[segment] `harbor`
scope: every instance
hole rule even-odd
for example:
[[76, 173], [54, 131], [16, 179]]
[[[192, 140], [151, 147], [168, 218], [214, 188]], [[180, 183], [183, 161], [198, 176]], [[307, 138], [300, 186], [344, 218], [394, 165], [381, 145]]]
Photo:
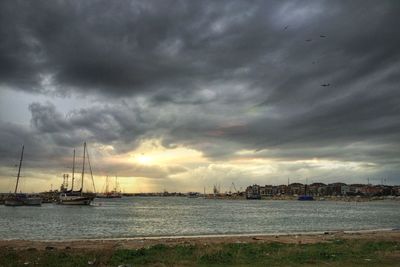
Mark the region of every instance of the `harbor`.
[[400, 267], [400, 2], [392, 0], [371, 1], [267, 0], [261, 1], [227, 0], [180, 1], [100, 0], [51, 1], [3, 0], [0, 4], [0, 267], [226, 267], [299, 267], [325, 266], [332, 267]]
[[0, 239], [59, 240], [123, 238], [160, 236], [191, 235], [250, 234], [310, 232], [321, 231], [340, 231], [386, 229], [400, 228], [400, 215], [398, 211], [400, 202], [391, 200], [362, 202], [320, 201], [309, 202], [284, 200], [239, 201], [226, 199], [213, 199], [177, 197], [124, 197], [117, 199], [95, 199], [90, 206], [72, 206], [44, 203], [41, 207], [35, 208], [26, 206], [16, 207], [0, 206], [0, 212], [4, 215], [0, 219]]

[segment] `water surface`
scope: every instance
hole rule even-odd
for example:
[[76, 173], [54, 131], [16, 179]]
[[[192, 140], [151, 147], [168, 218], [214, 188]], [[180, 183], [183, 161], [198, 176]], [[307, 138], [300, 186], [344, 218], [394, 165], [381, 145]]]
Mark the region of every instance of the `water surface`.
[[95, 238], [115, 238], [155, 236], [197, 235], [264, 233], [281, 233], [323, 231], [330, 230], [363, 230], [389, 228], [400, 228], [400, 201], [346, 202], [314, 201], [310, 202], [290, 201], [274, 201], [218, 200], [197, 198], [173, 197], [132, 197], [119, 199], [99, 199], [94, 202], [95, 206], [62, 206], [54, 204], [45, 204], [41, 207], [12, 207], [0, 206], [0, 239], [40, 239], [45, 240]]

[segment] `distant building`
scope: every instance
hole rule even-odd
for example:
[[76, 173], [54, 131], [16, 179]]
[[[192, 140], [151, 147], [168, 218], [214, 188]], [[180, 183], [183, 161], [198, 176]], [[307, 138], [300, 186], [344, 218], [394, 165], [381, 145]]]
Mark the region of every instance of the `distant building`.
[[374, 186], [370, 184], [368, 184], [363, 187], [361, 192], [366, 195], [369, 196], [380, 195], [382, 193], [383, 189], [379, 186]]
[[265, 193], [260, 195], [264, 196], [271, 196], [276, 195], [276, 187], [271, 185], [266, 185], [261, 189], [261, 190]]
[[284, 195], [288, 194], [288, 186], [286, 185], [279, 185], [275, 187], [276, 193], [274, 194], [279, 195]]
[[348, 195], [348, 194], [350, 191], [350, 186], [346, 185], [342, 185], [341, 188], [341, 195]]
[[[342, 195], [342, 187], [347, 187], [348, 185], [344, 183], [338, 182], [336, 183], [332, 183], [327, 185], [327, 190], [326, 194], [329, 195], [335, 196]], [[350, 189], [348, 188], [348, 192]], [[347, 189], [343, 189], [346, 191]]]
[[261, 199], [261, 190], [260, 192], [261, 187], [259, 185], [255, 184], [251, 186], [248, 186], [246, 189], [246, 198], [249, 199]]
[[301, 195], [305, 194], [305, 186], [303, 184], [299, 183], [291, 183], [293, 184], [289, 184], [288, 187], [289, 194], [294, 195]]
[[400, 185], [393, 186], [385, 185], [357, 184], [352, 184], [348, 185], [345, 183], [339, 182], [327, 184], [317, 182], [309, 185], [305, 185], [300, 183], [294, 183], [287, 185], [270, 185], [260, 186], [256, 184], [247, 187], [245, 194], [247, 199], [260, 199], [263, 197], [271, 197], [283, 195], [295, 195], [302, 196], [300, 195], [321, 196], [370, 196], [400, 196]]
[[318, 196], [325, 195], [326, 188], [326, 184], [322, 183], [313, 183], [309, 185], [308, 186], [307, 194], [315, 196]]
[[359, 195], [363, 194], [362, 192], [365, 185], [361, 184], [351, 184], [349, 187], [349, 193], [353, 195]]

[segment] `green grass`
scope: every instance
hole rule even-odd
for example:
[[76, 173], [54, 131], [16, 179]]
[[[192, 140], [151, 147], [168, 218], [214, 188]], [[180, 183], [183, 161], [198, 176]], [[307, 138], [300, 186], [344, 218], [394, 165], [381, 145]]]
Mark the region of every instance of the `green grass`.
[[[64, 250], [44, 251], [30, 250], [16, 251], [4, 248], [0, 249], [0, 266], [44, 266], [76, 267], [83, 266], [117, 266], [121, 265], [134, 266], [336, 266], [340, 267], [357, 266], [400, 266], [400, 242], [355, 240], [334, 240], [328, 243], [306, 244], [258, 243], [243, 243], [196, 245], [178, 245], [174, 246], [156, 245], [149, 248], [143, 248], [135, 250], [123, 249], [111, 251], [100, 251]], [[88, 262], [96, 259], [94, 264], [89, 265]], [[24, 265], [27, 261], [30, 264]]]

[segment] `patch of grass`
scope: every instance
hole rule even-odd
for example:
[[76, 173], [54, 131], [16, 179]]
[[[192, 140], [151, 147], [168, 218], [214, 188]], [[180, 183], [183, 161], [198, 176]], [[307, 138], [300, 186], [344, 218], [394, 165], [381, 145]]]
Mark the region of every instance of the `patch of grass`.
[[224, 265], [228, 264], [232, 264], [234, 261], [235, 254], [230, 251], [218, 250], [218, 251], [210, 253], [207, 253], [199, 257], [199, 258], [198, 262], [201, 264], [224, 264]]
[[134, 266], [336, 266], [340, 267], [359, 266], [399, 266], [400, 242], [386, 241], [351, 240], [334, 240], [328, 243], [306, 244], [258, 243], [243, 243], [199, 245], [178, 245], [174, 246], [156, 245], [148, 248], [134, 249], [121, 249], [113, 251], [87, 251], [83, 250], [59, 251], [40, 251], [30, 250], [16, 251], [8, 249], [0, 249], [0, 267], [24, 266], [25, 261], [30, 263], [26, 266], [39, 266], [48, 267], [52, 266], [63, 267], [72, 267], [89, 266], [88, 261], [97, 260], [92, 266], [116, 266], [126, 264]]

